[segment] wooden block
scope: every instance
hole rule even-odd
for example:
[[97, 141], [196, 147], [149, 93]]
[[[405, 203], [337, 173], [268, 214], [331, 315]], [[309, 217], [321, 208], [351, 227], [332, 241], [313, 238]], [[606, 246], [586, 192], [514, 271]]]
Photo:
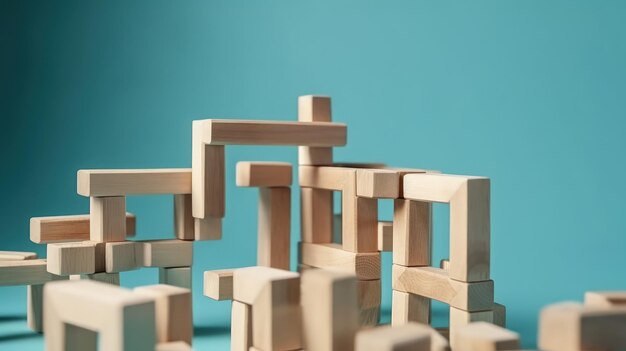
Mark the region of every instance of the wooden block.
[[[90, 214], [84, 215], [55, 216], [47, 217], [34, 217], [30, 219], [30, 240], [35, 243], [44, 244], [58, 242], [66, 242], [85, 241], [90, 240]], [[131, 213], [126, 213], [126, 237], [135, 235], [136, 229], [136, 216]]]
[[622, 307], [626, 307], [626, 292], [622, 291], [608, 291], [604, 292], [586, 292], [584, 299], [585, 306], [589, 307], [608, 308]]
[[252, 345], [252, 317], [251, 306], [241, 302], [233, 300], [232, 304], [231, 321], [231, 351], [248, 351]]
[[378, 169], [379, 170], [363, 169], [358, 169], [356, 173], [357, 192], [357, 196], [372, 198], [397, 198], [399, 195], [399, 175], [395, 171]]
[[431, 351], [431, 332], [418, 324], [413, 323], [400, 326], [382, 326], [363, 330], [358, 333], [356, 337], [356, 351]]
[[192, 287], [192, 272], [191, 267], [182, 267], [164, 268], [160, 267], [159, 270], [159, 284], [166, 284], [182, 288], [191, 289]]
[[282, 269], [289, 270], [290, 266], [291, 194], [291, 188], [263, 188], [259, 189], [260, 193], [258, 211], [258, 239], [257, 262], [258, 266], [264, 266]]
[[156, 351], [192, 351], [192, 350], [191, 346], [187, 343], [182, 341], [175, 341], [177, 342], [172, 342], [158, 343], [156, 346]]
[[133, 195], [160, 194], [187, 194], [191, 193], [191, 169], [117, 169], [115, 170], [79, 170], [77, 174], [77, 190], [79, 195], [93, 197], [111, 197]]
[[95, 243], [87, 241], [85, 242], [63, 243], [52, 243], [47, 245], [47, 270], [51, 273], [64, 276], [74, 274], [84, 274], [95, 273], [96, 269], [95, 264], [96, 260]]
[[395, 171], [398, 175], [399, 179], [398, 192], [398, 198], [404, 198], [403, 177], [408, 174], [433, 173], [440, 173], [439, 171], [435, 171], [420, 169], [407, 168], [387, 167], [383, 167], [386, 169]]
[[301, 202], [301, 233], [303, 242], [314, 243], [331, 243], [333, 234], [333, 198], [332, 191], [309, 188], [300, 188]]
[[137, 251], [135, 242], [127, 241], [122, 242], [111, 242], [105, 244], [106, 270], [107, 273], [114, 273], [133, 270], [142, 266], [144, 262], [138, 261], [136, 254]]
[[27, 285], [27, 324], [30, 329], [34, 331], [39, 333], [43, 332], [43, 290], [44, 286], [42, 283], [38, 285]]
[[[332, 122], [331, 101], [330, 97], [322, 96], [307, 95], [298, 97], [298, 122]], [[330, 165], [333, 161], [332, 147], [316, 147], [300, 146], [298, 149], [298, 160], [300, 165]]]
[[220, 301], [223, 300], [233, 300], [233, 269], [228, 269], [226, 270], [213, 270], [204, 272], [204, 295], [212, 299]]
[[339, 244], [320, 244], [300, 243], [300, 255], [302, 263], [314, 267], [330, 269], [336, 269], [355, 274], [358, 280], [379, 280], [381, 272], [380, 253], [354, 253], [343, 250]]
[[380, 320], [380, 306], [359, 310], [359, 325], [362, 327], [372, 327], [377, 326]]
[[352, 274], [336, 271], [318, 269], [306, 271], [302, 276], [301, 291], [301, 303], [303, 311], [303, 330], [304, 348], [309, 351], [354, 350], [354, 337], [359, 328], [358, 316], [359, 310], [357, 303], [357, 284], [356, 277]]
[[[155, 347], [155, 304], [153, 299], [132, 292], [109, 284], [82, 280], [80, 281], [56, 282], [47, 284], [44, 293], [44, 326], [46, 350], [53, 351], [70, 349], [68, 345], [73, 343], [84, 333], [74, 333], [76, 327], [99, 333], [99, 348], [103, 350], [136, 351], [153, 351]], [[85, 350], [95, 350], [96, 346], [93, 338], [88, 348], [71, 348]]]
[[462, 282], [450, 279], [446, 271], [439, 268], [429, 267], [407, 267], [393, 264], [392, 283], [393, 289], [419, 295], [446, 303], [453, 307], [469, 311], [474, 311], [489, 310], [493, 308], [494, 300], [494, 285], [492, 280], [487, 281], [471, 283]]
[[195, 224], [194, 223], [194, 218], [192, 214], [192, 198], [191, 194], [176, 194], [174, 197], [174, 230], [176, 238], [182, 240], [194, 240], [195, 236], [194, 231]]
[[520, 349], [520, 345], [519, 334], [486, 322], [475, 322], [461, 328], [456, 333], [456, 343], [463, 346], [463, 350], [472, 351], [488, 351], [511, 350], [516, 350]]
[[80, 276], [76, 276], [80, 279], [73, 279], [74, 275], [70, 276], [70, 280], [91, 280], [118, 286], [120, 285], [120, 278], [119, 273], [111, 273], [99, 272], [101, 273], [87, 274], [81, 274]]
[[399, 199], [394, 200], [393, 247], [393, 263], [405, 266], [430, 266], [431, 262], [432, 240], [432, 207], [431, 203]]
[[154, 299], [155, 303], [157, 336], [157, 342], [165, 342], [182, 341], [191, 344], [193, 335], [192, 310], [191, 290], [170, 285], [160, 284], [158, 285], [135, 287], [134, 292], [140, 295], [149, 297]]
[[358, 280], [357, 283], [358, 303], [359, 309], [363, 310], [381, 306], [381, 280]]
[[378, 250], [382, 252], [389, 252], [393, 251], [393, 222], [387, 221], [378, 221]]
[[208, 145], [204, 138], [204, 127], [206, 123], [203, 121], [193, 121], [192, 138], [192, 198], [193, 216], [196, 218], [205, 218], [209, 217], [220, 218], [224, 217], [225, 213], [225, 151], [223, 146], [213, 145]]
[[0, 286], [31, 285], [38, 285], [55, 280], [68, 279], [54, 274], [49, 273], [47, 270], [47, 263], [45, 259], [32, 259], [30, 260], [6, 261], [0, 261]]
[[96, 242], [105, 242], [126, 241], [126, 208], [125, 197], [90, 197], [90, 240]]
[[449, 260], [447, 259], [442, 259], [440, 262], [440, 268], [446, 271], [449, 271]]
[[241, 161], [236, 164], [236, 185], [240, 187], [289, 187], [292, 182], [292, 167], [290, 163], [286, 162], [279, 162]]
[[37, 258], [37, 254], [33, 252], [29, 252], [7, 251], [0, 251], [0, 261], [7, 261], [26, 260], [35, 259]]
[[494, 318], [494, 314], [492, 310], [482, 311], [470, 312], [452, 307], [450, 307], [449, 337], [450, 343], [452, 350], [458, 350], [460, 346], [457, 341], [456, 333], [465, 326], [473, 322], [484, 322], [493, 323]]
[[220, 240], [222, 237], [222, 218], [207, 217], [203, 219], [198, 218], [194, 218], [194, 239], [195, 241], [216, 240]]
[[301, 187], [337, 191], [343, 191], [346, 187], [350, 186], [354, 187], [354, 193], [356, 197], [356, 169], [330, 166], [299, 166], [299, 183]]
[[494, 303], [493, 312], [494, 312], [493, 323], [494, 324], [503, 328], [507, 327], [506, 326], [506, 308], [503, 304]]
[[137, 257], [142, 259], [143, 265], [145, 267], [188, 267], [192, 265], [193, 259], [193, 243], [189, 241], [175, 240], [153, 240], [149, 241], [137, 241], [137, 251], [136, 253]]
[[263, 292], [267, 284], [278, 291], [283, 291], [290, 294], [300, 291], [299, 286], [299, 274], [294, 272], [266, 267], [255, 266], [251, 267], [240, 268], [233, 271], [233, 299], [251, 305], [253, 305]]
[[410, 174], [403, 177], [404, 187], [404, 197], [412, 200], [450, 203], [450, 278], [466, 282], [484, 281], [489, 279], [490, 265], [490, 183], [489, 178], [460, 176], [437, 174]]
[[193, 122], [201, 124], [202, 142], [212, 145], [263, 145], [320, 146], [325, 147], [345, 145], [347, 140], [347, 126], [341, 123], [313, 122], [264, 121], [260, 120], [229, 120], [207, 119]]
[[392, 290], [392, 325], [403, 325], [411, 322], [415, 322], [425, 324], [430, 324], [431, 314], [431, 299], [422, 296], [396, 290]]
[[547, 306], [542, 309], [539, 322], [538, 345], [542, 350], [549, 351], [582, 350], [622, 350], [626, 348], [626, 334], [623, 329], [626, 324], [626, 308], [585, 307], [581, 304], [573, 302], [566, 302]]

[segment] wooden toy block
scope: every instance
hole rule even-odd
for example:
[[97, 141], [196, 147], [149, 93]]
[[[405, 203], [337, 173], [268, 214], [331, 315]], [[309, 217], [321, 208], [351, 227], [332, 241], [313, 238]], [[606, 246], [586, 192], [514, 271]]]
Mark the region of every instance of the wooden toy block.
[[187, 194], [191, 193], [191, 169], [113, 169], [111, 170], [79, 170], [77, 174], [77, 190], [79, 195], [93, 197], [109, 197], [135, 195], [160, 194]]
[[192, 213], [192, 198], [191, 194], [174, 194], [174, 232], [177, 239], [184, 240], [194, 240], [195, 236], [194, 229], [195, 225]]
[[201, 125], [202, 143], [213, 145], [272, 145], [295, 146], [311, 146], [328, 147], [345, 145], [347, 140], [347, 125], [340, 123], [317, 122], [264, 121], [260, 120], [230, 120], [208, 119], [193, 122]]
[[457, 341], [456, 333], [461, 329], [467, 325], [474, 322], [484, 322], [493, 323], [494, 318], [494, 314], [492, 310], [469, 312], [458, 308], [450, 307], [449, 328], [449, 339], [452, 350], [458, 350], [460, 346]]
[[387, 221], [378, 221], [378, 250], [382, 252], [389, 252], [393, 251], [393, 222]]
[[400, 326], [382, 326], [363, 330], [357, 333], [355, 344], [356, 344], [356, 351], [431, 351], [431, 334], [429, 330], [424, 328], [418, 324], [412, 323]]
[[575, 302], [567, 302], [550, 305], [542, 309], [539, 322], [538, 345], [540, 349], [547, 351], [584, 350], [622, 350], [626, 348], [626, 334], [623, 329], [626, 324], [626, 309], [622, 308], [587, 307]]
[[172, 342], [158, 343], [156, 346], [156, 351], [192, 351], [192, 350], [191, 346], [187, 343], [182, 341], [175, 341], [177, 342]]
[[347, 186], [354, 187], [354, 194], [356, 197], [356, 169], [331, 166], [299, 166], [299, 186], [306, 188], [311, 188], [336, 191], [343, 191]]
[[31, 259], [29, 260], [0, 261], [0, 286], [31, 285], [39, 285], [50, 281], [66, 279], [68, 278], [52, 274], [47, 271], [47, 263], [45, 259]]
[[300, 279], [297, 273], [266, 267], [249, 267], [235, 270], [233, 278], [233, 299], [248, 304], [252, 306], [252, 322], [253, 346], [266, 350], [290, 350], [302, 348], [301, 328]]
[[[95, 340], [94, 332], [99, 333], [99, 345], [101, 350], [136, 351], [153, 351], [155, 347], [155, 304], [153, 299], [132, 292], [109, 284], [80, 280], [82, 281], [57, 282], [49, 283], [44, 290], [44, 326], [46, 350], [53, 351], [72, 349], [78, 349], [87, 351], [96, 350]], [[79, 348], [71, 348], [67, 345], [75, 344], [87, 334], [87, 344]]]
[[43, 330], [43, 291], [44, 287], [43, 283], [38, 285], [27, 285], [27, 324], [30, 329], [36, 332], [41, 333]]
[[379, 252], [373, 253], [355, 253], [346, 251], [338, 244], [322, 244], [300, 243], [300, 257], [303, 264], [320, 268], [335, 269], [355, 274], [358, 280], [379, 280], [381, 272], [381, 261]]
[[463, 350], [472, 351], [488, 351], [511, 350], [520, 350], [520, 344], [519, 335], [516, 333], [487, 322], [475, 322], [461, 328], [456, 333], [456, 344], [463, 345]]
[[233, 300], [233, 276], [234, 270], [230, 269], [225, 270], [213, 270], [204, 272], [204, 295], [214, 300], [220, 301], [223, 300]]
[[494, 303], [493, 312], [493, 324], [494, 324], [503, 328], [506, 328], [506, 307], [503, 305], [498, 303]]
[[7, 251], [0, 251], [0, 261], [9, 261], [24, 260], [35, 259], [37, 258], [37, 254], [33, 252], [29, 252]]
[[135, 242], [127, 241], [121, 242], [110, 242], [105, 244], [105, 256], [106, 266], [105, 271], [108, 273], [114, 273], [133, 270], [142, 266], [143, 262], [138, 261], [136, 254], [137, 250], [135, 246], [137, 245]]
[[166, 284], [182, 288], [191, 289], [192, 287], [192, 271], [191, 267], [178, 267], [166, 268], [161, 267], [159, 270], [159, 284]]
[[126, 240], [126, 199], [122, 196], [116, 197], [90, 197], [90, 240], [96, 242], [109, 242], [122, 241]]
[[99, 272], [101, 273], [88, 274], [74, 275], [70, 276], [70, 280], [91, 280], [114, 285], [119, 286], [120, 284], [120, 277], [119, 273], [113, 273]]
[[193, 121], [192, 134], [192, 198], [193, 216], [196, 218], [205, 218], [209, 217], [220, 218], [224, 217], [225, 213], [225, 153], [224, 146], [214, 145], [208, 145], [204, 138], [204, 128], [207, 123], [206, 121]]
[[198, 218], [194, 218], [194, 240], [198, 241], [213, 240], [220, 240], [222, 236], [222, 219], [215, 217], [207, 217], [202, 219]]
[[402, 199], [395, 199], [394, 204], [393, 231], [393, 263], [405, 266], [429, 266], [431, 263], [432, 239], [432, 205], [426, 202], [414, 201]]
[[232, 301], [231, 320], [231, 351], [248, 351], [252, 346], [252, 307], [244, 303], [235, 300]]
[[[61, 242], [66, 242], [85, 241], [90, 240], [90, 214], [84, 215], [53, 216], [47, 217], [34, 217], [30, 219], [30, 240], [35, 243], [42, 244]], [[126, 213], [126, 237], [134, 236], [136, 230], [136, 216], [131, 213]]]
[[175, 240], [152, 240], [150, 241], [136, 241], [137, 247], [136, 256], [139, 261], [140, 257], [144, 267], [188, 267], [192, 265], [193, 257], [193, 243], [189, 241]]
[[290, 163], [284, 162], [279, 162], [243, 161], [236, 164], [236, 185], [240, 187], [289, 187], [292, 182], [292, 167]]
[[584, 304], [588, 307], [609, 308], [622, 307], [626, 307], [626, 292], [622, 291], [609, 291], [605, 292], [586, 292], [584, 298]]
[[303, 242], [314, 243], [331, 243], [333, 240], [333, 196], [332, 191], [319, 189], [307, 188], [300, 188], [301, 212], [301, 237]]
[[291, 189], [283, 187], [281, 188], [263, 188], [259, 189], [260, 194], [258, 210], [258, 236], [257, 265], [289, 270], [290, 261], [291, 197]]
[[[330, 97], [322, 96], [307, 95], [298, 97], [298, 122], [332, 122], [331, 101]], [[333, 160], [332, 148], [328, 147], [316, 147], [300, 146], [298, 149], [298, 160], [300, 165], [331, 165]]]
[[381, 280], [357, 280], [357, 292], [358, 296], [357, 300], [357, 304], [360, 310], [363, 310], [380, 306], [381, 302]]
[[469, 283], [457, 281], [449, 278], [447, 272], [439, 268], [429, 267], [407, 267], [393, 264], [392, 283], [393, 289], [419, 295], [446, 303], [453, 307], [469, 311], [492, 310], [494, 302], [494, 284], [491, 280], [480, 282]]
[[380, 306], [359, 310], [359, 325], [362, 327], [373, 327], [379, 324], [380, 316]]
[[64, 276], [74, 274], [88, 274], [96, 272], [96, 245], [92, 242], [87, 241], [85, 242], [61, 243], [52, 243], [47, 245], [47, 270], [51, 273]]
[[309, 351], [354, 350], [354, 337], [359, 328], [358, 316], [359, 310], [357, 303], [357, 284], [356, 277], [352, 274], [336, 271], [317, 269], [307, 271], [302, 275], [301, 290], [301, 301], [303, 317], [303, 332], [304, 348]]
[[396, 290], [392, 290], [392, 325], [403, 325], [411, 322], [415, 322], [429, 325], [431, 317], [431, 299], [422, 296]]
[[142, 286], [134, 289], [134, 292], [140, 295], [149, 297], [154, 299], [155, 305], [157, 335], [157, 342], [165, 342], [182, 341], [191, 345], [193, 336], [192, 307], [191, 290], [170, 285], [160, 284], [158, 285]]
[[490, 182], [488, 178], [437, 174], [409, 174], [403, 177], [404, 187], [404, 197], [411, 200], [450, 203], [450, 278], [466, 282], [484, 281], [489, 279], [490, 257]]
[[398, 175], [399, 179], [398, 192], [398, 197], [396, 198], [404, 198], [403, 177], [408, 174], [432, 173], [440, 173], [437, 171], [426, 170], [420, 169], [407, 168], [389, 167], [383, 167], [386, 169], [395, 171]]
[[397, 198], [399, 195], [399, 176], [397, 172], [390, 170], [379, 170], [373, 171], [370, 169], [358, 169], [356, 172], [357, 196], [371, 198]]
[[446, 271], [450, 271], [449, 270], [450, 263], [448, 259], [442, 259], [440, 262], [440, 268]]

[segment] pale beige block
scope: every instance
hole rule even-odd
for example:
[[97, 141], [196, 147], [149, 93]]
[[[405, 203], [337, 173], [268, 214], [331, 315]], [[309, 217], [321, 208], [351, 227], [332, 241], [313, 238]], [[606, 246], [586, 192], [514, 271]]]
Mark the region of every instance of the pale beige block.
[[200, 218], [194, 218], [194, 241], [216, 240], [220, 240], [222, 237], [222, 218], [212, 217], [207, 217], [202, 219]]
[[377, 326], [380, 320], [380, 312], [381, 314], [380, 306], [376, 306], [371, 308], [359, 310], [359, 325], [362, 327], [372, 327]]
[[400, 326], [382, 326], [363, 330], [358, 333], [356, 337], [356, 351], [431, 351], [431, 335], [430, 331], [418, 324], [412, 323]]
[[258, 222], [258, 238], [257, 261], [257, 265], [289, 270], [290, 266], [290, 240], [291, 218], [291, 188], [263, 188], [259, 189]]
[[332, 191], [319, 189], [307, 188], [300, 188], [301, 202], [301, 236], [303, 242], [314, 243], [331, 243], [333, 235], [333, 196]]
[[[43, 244], [58, 242], [62, 242], [85, 241], [90, 240], [90, 214], [84, 215], [53, 216], [47, 217], [34, 217], [30, 219], [30, 238], [32, 242]], [[126, 213], [126, 237], [135, 235], [136, 231], [136, 216], [131, 213]]]
[[29, 252], [7, 251], [0, 251], [0, 261], [5, 261], [26, 260], [35, 259], [37, 258], [37, 254], [33, 252]]
[[[101, 273], [87, 274], [82, 274], [78, 276], [74, 276], [75, 275], [70, 276], [70, 280], [92, 280], [100, 282], [114, 285], [119, 286], [120, 284], [120, 277], [119, 273], [111, 273], [99, 272]], [[74, 277], [79, 277], [75, 279]]]
[[177, 342], [172, 342], [158, 343], [156, 346], [156, 351], [192, 351], [192, 350], [191, 346], [187, 343], [182, 341], [175, 341]]
[[458, 345], [457, 342], [456, 334], [460, 329], [469, 324], [473, 322], [484, 322], [493, 323], [494, 319], [494, 313], [492, 310], [482, 311], [470, 312], [452, 307], [450, 307], [449, 337], [450, 343], [452, 350], [457, 350], [462, 345]]
[[47, 268], [48, 272], [58, 275], [84, 274], [95, 273], [96, 269], [96, 243], [87, 241], [85, 242], [63, 243], [52, 243], [47, 245]]
[[448, 259], [442, 259], [440, 262], [440, 268], [446, 271], [450, 271], [449, 270], [450, 263]]
[[235, 300], [232, 301], [231, 320], [231, 351], [248, 351], [252, 346], [252, 307], [244, 303]]
[[378, 250], [382, 252], [389, 252], [393, 251], [393, 222], [387, 221], [378, 221]]
[[191, 267], [177, 267], [167, 268], [159, 267], [159, 284], [166, 284], [182, 288], [191, 289], [192, 287], [192, 271]]
[[46, 350], [57, 351], [69, 349], [74, 350], [95, 350], [95, 338], [91, 338], [88, 347], [72, 348], [67, 346], [78, 341], [85, 334], [74, 331], [87, 329], [91, 331], [88, 335], [95, 336], [94, 332], [99, 333], [99, 349], [104, 350], [133, 351], [153, 351], [155, 347], [155, 304], [153, 299], [136, 294], [131, 291], [108, 284], [82, 280], [80, 281], [56, 282], [47, 284], [44, 290], [44, 329]]
[[356, 169], [330, 166], [299, 166], [299, 183], [301, 187], [312, 188], [336, 191], [343, 191], [348, 186], [353, 186], [355, 195], [356, 197]]
[[176, 194], [174, 197], [174, 232], [177, 239], [184, 240], [194, 240], [195, 236], [194, 231], [195, 224], [194, 223], [194, 218], [192, 214], [192, 198], [191, 194]]
[[220, 218], [224, 217], [225, 213], [225, 151], [223, 146], [212, 145], [208, 145], [204, 138], [204, 128], [207, 121], [193, 121], [192, 138], [192, 198], [193, 216], [196, 218], [205, 218], [209, 217]]
[[590, 307], [609, 308], [622, 307], [626, 307], [626, 291], [606, 291], [604, 292], [586, 292], [584, 298], [584, 302], [585, 306]]
[[97, 242], [109, 242], [122, 241], [126, 240], [126, 199], [122, 196], [117, 197], [90, 197], [90, 240]]
[[28, 260], [0, 261], [0, 286], [31, 285], [39, 285], [50, 281], [57, 280], [67, 279], [67, 277], [61, 277], [57, 275], [49, 273], [47, 270], [47, 261], [44, 259], [31, 259]]
[[372, 198], [397, 198], [399, 195], [399, 177], [398, 173], [392, 170], [384, 170], [358, 169], [356, 173], [357, 192], [357, 196]]
[[34, 331], [39, 333], [43, 332], [43, 291], [44, 287], [43, 283], [38, 285], [27, 285], [27, 324], [30, 329]]
[[193, 259], [193, 243], [189, 241], [175, 240], [154, 240], [150, 241], [137, 241], [136, 252], [138, 259], [141, 258], [144, 267], [188, 267], [192, 265]]
[[213, 270], [204, 272], [204, 288], [203, 292], [205, 296], [218, 301], [225, 300], [233, 300], [233, 277], [234, 269], [228, 269], [226, 270]]
[[519, 334], [486, 322], [474, 322], [459, 329], [455, 334], [456, 339], [455, 344], [463, 346], [463, 350], [470, 351], [488, 351], [511, 350], [516, 350], [520, 349], [520, 345]]
[[142, 266], [144, 262], [138, 261], [136, 254], [137, 250], [136, 247], [137, 243], [129, 241], [122, 242], [114, 242], [106, 243], [105, 249], [106, 265], [106, 273], [114, 273], [133, 270]]
[[357, 283], [358, 305], [361, 310], [377, 307], [379, 307], [381, 303], [381, 280], [358, 280]]
[[187, 194], [191, 193], [191, 169], [119, 169], [103, 170], [79, 170], [77, 174], [77, 190], [79, 195], [94, 197], [108, 197], [134, 195], [157, 194]]
[[342, 248], [348, 251], [358, 253], [365, 253], [378, 252], [378, 203], [377, 199], [357, 197], [353, 185], [349, 185], [342, 193]]
[[233, 299], [250, 305], [254, 304], [268, 284], [277, 291], [284, 291], [288, 296], [300, 291], [299, 285], [300, 281], [298, 273], [267, 267], [254, 266], [236, 269], [233, 272]]
[[335, 271], [318, 269], [306, 271], [302, 276], [301, 291], [301, 303], [303, 311], [303, 326], [304, 348], [309, 351], [354, 350], [354, 337], [359, 328], [359, 308], [357, 304], [357, 284], [356, 277], [352, 274]]
[[394, 204], [393, 231], [393, 263], [405, 266], [430, 266], [431, 262], [432, 240], [432, 206], [430, 203], [400, 199], [395, 199]]
[[236, 185], [240, 187], [289, 187], [292, 182], [292, 167], [290, 163], [284, 162], [241, 161], [236, 164]]
[[163, 342], [182, 341], [191, 345], [193, 336], [192, 307], [191, 290], [170, 285], [160, 284], [159, 285], [143, 286], [135, 288], [134, 292], [140, 295], [149, 297], [155, 299], [157, 338], [157, 342]]
[[373, 253], [355, 253], [346, 251], [338, 244], [320, 244], [300, 243], [300, 251], [301, 263], [318, 268], [335, 269], [355, 274], [358, 280], [379, 280], [381, 272], [381, 261], [379, 252]]
[[411, 322], [415, 322], [429, 325], [431, 317], [431, 299], [418, 295], [408, 293], [402, 291], [392, 290], [392, 325], [403, 325]]
[[331, 97], [318, 95], [304, 95], [298, 97], [298, 122], [332, 122]]

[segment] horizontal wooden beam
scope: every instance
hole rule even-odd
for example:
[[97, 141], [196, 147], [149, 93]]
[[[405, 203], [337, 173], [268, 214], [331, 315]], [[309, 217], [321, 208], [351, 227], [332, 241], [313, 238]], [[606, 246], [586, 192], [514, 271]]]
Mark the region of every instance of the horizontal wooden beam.
[[116, 196], [155, 194], [191, 194], [192, 174], [191, 169], [113, 169], [111, 170], [79, 170], [77, 174], [77, 191], [79, 195], [97, 197]]
[[[34, 217], [30, 219], [30, 238], [33, 243], [43, 244], [61, 242], [84, 241], [90, 240], [90, 214], [83, 215], [52, 216], [46, 217]], [[131, 213], [126, 213], [126, 236], [133, 236], [136, 232], [136, 216]]]
[[237, 162], [236, 169], [236, 185], [240, 187], [289, 187], [292, 182], [292, 167], [290, 163], [284, 162], [271, 162], [249, 161]]
[[50, 281], [56, 280], [67, 279], [50, 273], [47, 270], [47, 261], [44, 259], [28, 259], [30, 260], [12, 261], [0, 261], [0, 286], [29, 285], [36, 285], [43, 284]]

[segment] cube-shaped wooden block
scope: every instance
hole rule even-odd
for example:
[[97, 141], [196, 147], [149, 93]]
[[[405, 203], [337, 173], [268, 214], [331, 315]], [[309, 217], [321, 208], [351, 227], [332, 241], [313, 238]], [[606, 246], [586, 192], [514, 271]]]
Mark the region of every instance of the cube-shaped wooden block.
[[85, 242], [57, 243], [52, 243], [47, 245], [47, 268], [48, 272], [58, 275], [87, 274], [96, 272], [96, 243], [87, 241]]
[[191, 344], [193, 335], [192, 308], [191, 291], [188, 289], [162, 284], [157, 285], [145, 286], [135, 288], [134, 292], [138, 294], [150, 297], [155, 299], [157, 331], [157, 342], [163, 342], [182, 341]]

